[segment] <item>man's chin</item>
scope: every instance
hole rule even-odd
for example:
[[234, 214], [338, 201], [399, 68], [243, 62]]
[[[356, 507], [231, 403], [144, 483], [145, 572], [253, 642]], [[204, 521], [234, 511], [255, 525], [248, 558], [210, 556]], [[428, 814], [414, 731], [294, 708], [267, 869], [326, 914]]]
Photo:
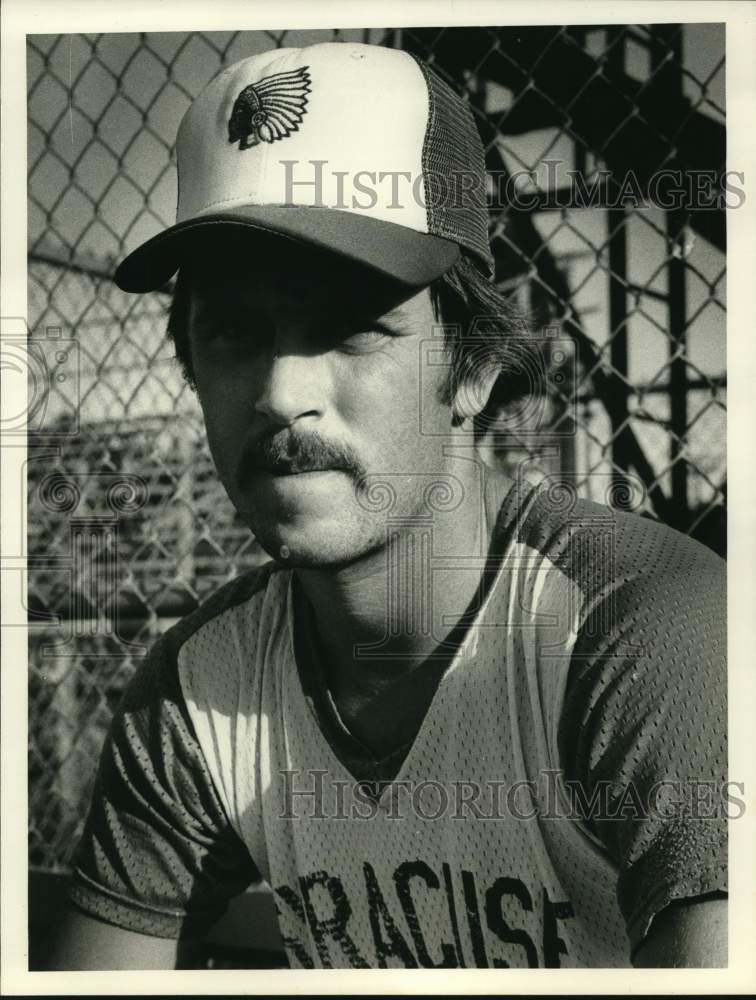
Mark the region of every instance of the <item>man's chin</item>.
[[277, 563], [292, 568], [321, 570], [325, 572], [334, 572], [353, 565], [373, 554], [381, 546], [381, 539], [371, 539], [367, 535], [356, 532], [350, 537], [351, 533], [336, 530], [330, 531], [312, 529], [308, 532], [279, 530], [270, 531], [250, 525], [257, 540], [266, 553]]

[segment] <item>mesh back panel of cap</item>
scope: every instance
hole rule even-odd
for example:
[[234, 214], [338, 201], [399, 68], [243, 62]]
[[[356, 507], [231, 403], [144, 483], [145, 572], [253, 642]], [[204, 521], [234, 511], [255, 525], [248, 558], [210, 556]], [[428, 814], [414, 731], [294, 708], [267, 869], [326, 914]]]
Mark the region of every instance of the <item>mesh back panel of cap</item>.
[[[416, 59], [426, 79], [429, 98], [429, 114], [422, 155], [429, 232], [451, 240], [469, 249], [483, 266], [484, 272], [493, 277], [494, 265], [488, 239], [488, 213], [486, 203], [485, 162], [483, 147], [469, 108], [422, 60]], [[475, 188], [469, 191], [463, 189], [474, 184]]]

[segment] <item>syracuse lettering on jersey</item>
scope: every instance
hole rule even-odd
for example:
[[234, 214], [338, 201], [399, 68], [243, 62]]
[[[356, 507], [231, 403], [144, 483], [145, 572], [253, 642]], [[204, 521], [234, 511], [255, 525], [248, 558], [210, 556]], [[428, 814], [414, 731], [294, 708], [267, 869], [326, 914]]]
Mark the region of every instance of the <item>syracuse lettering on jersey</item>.
[[[303, 940], [283, 930], [289, 922], [282, 919], [287, 913], [310, 930], [322, 967], [384, 968], [391, 967], [417, 968], [508, 967], [512, 965], [553, 968], [561, 965], [560, 956], [569, 954], [558, 923], [575, 915], [570, 901], [552, 901], [544, 888], [534, 895], [519, 878], [500, 876], [485, 888], [477, 885], [473, 873], [463, 869], [453, 874], [450, 865], [443, 862], [441, 876], [422, 859], [402, 862], [393, 872], [391, 894], [386, 894], [371, 863], [363, 862], [364, 893], [359, 900], [349, 899], [342, 880], [322, 869], [298, 878], [298, 891], [285, 884], [274, 889], [284, 939], [289, 955], [304, 968], [315, 968], [315, 963]], [[449, 924], [445, 927], [422, 928], [415, 902], [418, 892], [442, 892]], [[363, 955], [349, 931], [355, 905], [367, 907], [375, 954]], [[400, 926], [389, 904], [394, 894], [403, 914], [406, 931]], [[513, 927], [504, 915], [512, 913], [513, 905], [523, 918]]]

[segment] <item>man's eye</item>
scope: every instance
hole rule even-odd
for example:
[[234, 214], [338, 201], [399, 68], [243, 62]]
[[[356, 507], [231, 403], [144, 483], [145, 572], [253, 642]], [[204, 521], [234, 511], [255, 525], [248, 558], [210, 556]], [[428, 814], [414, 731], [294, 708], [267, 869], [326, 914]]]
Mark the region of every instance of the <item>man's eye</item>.
[[217, 346], [230, 345], [237, 349], [251, 347], [255, 344], [259, 344], [263, 336], [261, 331], [252, 329], [249, 323], [245, 323], [233, 320], [218, 320], [207, 323], [202, 332], [201, 337], [208, 345], [213, 344]]
[[378, 346], [386, 339], [386, 335], [382, 332], [377, 330], [365, 330], [343, 336], [341, 340], [341, 346], [347, 350], [355, 350], [353, 351], [366, 350]]
[[220, 321], [217, 326], [214, 332], [214, 336], [229, 339], [239, 339], [245, 336], [246, 332], [240, 323], [232, 321]]

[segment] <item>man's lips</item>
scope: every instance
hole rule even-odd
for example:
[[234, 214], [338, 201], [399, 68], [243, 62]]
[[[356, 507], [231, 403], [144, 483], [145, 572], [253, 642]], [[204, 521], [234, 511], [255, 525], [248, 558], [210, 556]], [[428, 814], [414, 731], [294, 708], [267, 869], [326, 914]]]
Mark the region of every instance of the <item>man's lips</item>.
[[274, 466], [267, 465], [265, 466], [259, 466], [253, 470], [253, 474], [257, 474], [266, 473], [274, 477], [281, 477], [298, 476], [316, 473], [333, 472], [342, 472], [345, 470], [332, 466], [315, 467], [311, 466], [298, 466], [295, 464], [278, 464]]

